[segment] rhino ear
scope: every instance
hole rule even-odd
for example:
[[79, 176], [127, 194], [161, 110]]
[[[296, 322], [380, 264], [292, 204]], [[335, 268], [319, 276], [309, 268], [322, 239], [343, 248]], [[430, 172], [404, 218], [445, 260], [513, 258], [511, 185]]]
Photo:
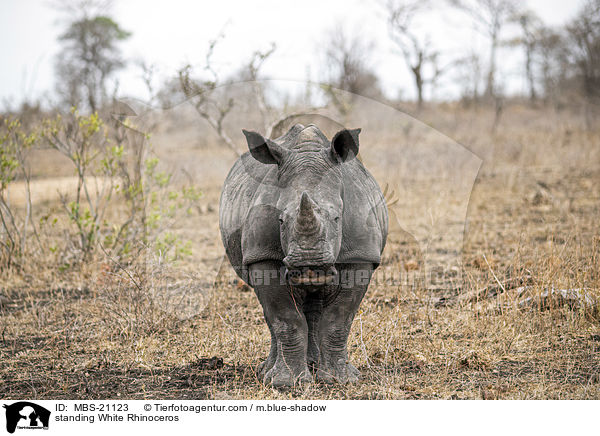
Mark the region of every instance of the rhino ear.
[[349, 161], [358, 155], [359, 149], [359, 138], [358, 138], [361, 128], [349, 130], [347, 129], [342, 130], [335, 134], [331, 142], [331, 151], [334, 156], [335, 157], [342, 162]]
[[250, 152], [255, 159], [266, 164], [279, 164], [282, 160], [285, 150], [280, 145], [256, 132], [244, 130], [242, 131], [246, 137], [249, 149]]

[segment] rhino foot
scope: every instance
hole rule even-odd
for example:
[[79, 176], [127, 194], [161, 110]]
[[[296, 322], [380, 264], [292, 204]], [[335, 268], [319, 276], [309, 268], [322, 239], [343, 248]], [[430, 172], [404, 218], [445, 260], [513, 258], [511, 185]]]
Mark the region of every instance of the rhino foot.
[[273, 367], [276, 359], [270, 355], [269, 355], [266, 360], [262, 361], [258, 366], [256, 371], [258, 376], [259, 380], [264, 380], [266, 375]]
[[300, 371], [291, 371], [289, 367], [275, 364], [272, 368], [265, 373], [264, 380], [264, 384], [270, 384], [276, 388], [281, 388], [292, 387], [301, 384], [311, 383], [313, 380], [307, 367]]
[[358, 382], [360, 375], [360, 371], [353, 365], [347, 362], [343, 361], [333, 365], [323, 367], [323, 365], [317, 370], [317, 377], [318, 381], [328, 384], [339, 383], [343, 384], [350, 383], [354, 383]]

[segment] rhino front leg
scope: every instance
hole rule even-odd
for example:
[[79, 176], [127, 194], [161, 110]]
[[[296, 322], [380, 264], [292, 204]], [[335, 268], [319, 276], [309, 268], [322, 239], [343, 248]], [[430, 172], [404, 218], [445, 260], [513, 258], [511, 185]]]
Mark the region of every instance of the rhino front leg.
[[319, 328], [320, 338], [320, 357], [317, 375], [318, 380], [328, 383], [349, 383], [358, 381], [360, 373], [348, 360], [347, 341], [354, 317], [367, 290], [373, 270], [373, 266], [370, 262], [362, 264], [347, 264], [340, 267], [340, 289], [336, 299], [324, 308]]
[[264, 373], [263, 381], [277, 387], [288, 387], [299, 383], [312, 381], [307, 364], [308, 329], [306, 320], [302, 310], [302, 301], [297, 301], [298, 297], [293, 296], [288, 286], [284, 284], [280, 277], [281, 266], [280, 262], [266, 261], [250, 265], [250, 279], [256, 294], [263, 308], [263, 312], [271, 333], [271, 352], [264, 365], [258, 370]]
[[277, 354], [277, 344], [276, 337], [274, 333], [273, 329], [268, 320], [267, 319], [267, 323], [271, 336], [271, 342], [270, 351], [268, 357], [264, 361], [260, 363], [257, 369], [257, 373], [260, 380], [263, 381], [266, 374], [274, 365], [276, 360]]
[[308, 328], [308, 337], [307, 360], [308, 365], [311, 372], [317, 369], [320, 355], [319, 348], [319, 343], [320, 339], [319, 332], [319, 327], [322, 314], [324, 293], [321, 289], [311, 289], [307, 294], [304, 303], [304, 312]]

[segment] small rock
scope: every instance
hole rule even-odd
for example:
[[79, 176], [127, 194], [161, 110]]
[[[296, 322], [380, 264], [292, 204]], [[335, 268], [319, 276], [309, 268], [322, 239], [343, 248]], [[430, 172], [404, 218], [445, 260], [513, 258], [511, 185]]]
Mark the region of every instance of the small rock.
[[404, 268], [407, 272], [417, 270], [419, 269], [419, 264], [417, 261], [413, 260], [409, 260], [404, 263]]
[[551, 196], [547, 190], [545, 189], [539, 189], [531, 196], [530, 201], [532, 205], [537, 206], [538, 206], [551, 203]]
[[199, 369], [212, 370], [221, 369], [224, 365], [223, 358], [214, 356], [210, 358], [199, 358], [196, 364]]

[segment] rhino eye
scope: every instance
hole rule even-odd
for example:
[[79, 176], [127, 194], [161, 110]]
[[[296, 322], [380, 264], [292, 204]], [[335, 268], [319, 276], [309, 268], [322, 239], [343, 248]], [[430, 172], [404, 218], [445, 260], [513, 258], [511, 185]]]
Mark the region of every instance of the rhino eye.
[[337, 223], [339, 222], [340, 218], [341, 217], [337, 216], [334, 218], [334, 222]]
[[283, 218], [278, 218], [279, 223], [281, 226], [284, 222]]

